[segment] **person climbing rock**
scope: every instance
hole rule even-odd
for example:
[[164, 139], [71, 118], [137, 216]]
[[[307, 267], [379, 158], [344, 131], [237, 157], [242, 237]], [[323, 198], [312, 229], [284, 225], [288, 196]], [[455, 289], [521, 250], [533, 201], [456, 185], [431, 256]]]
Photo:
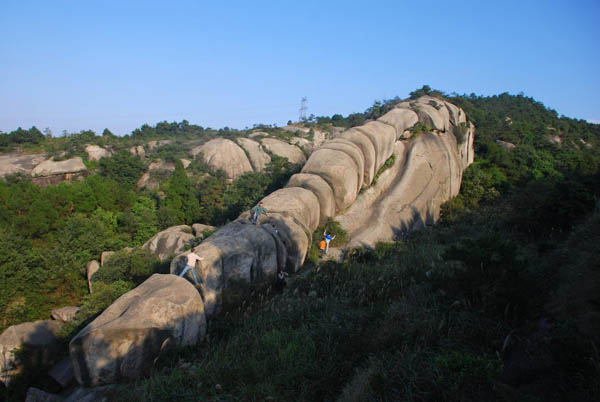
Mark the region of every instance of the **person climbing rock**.
[[263, 207], [263, 202], [261, 201], [261, 202], [251, 210], [252, 220], [253, 224], [255, 224], [255, 225], [259, 223], [260, 215], [264, 214], [265, 216], [269, 215], [267, 213], [267, 209]]
[[326, 243], [325, 254], [327, 254], [329, 247], [330, 241], [331, 241], [336, 238], [335, 234], [333, 237], [325, 231], [324, 232], [324, 239]]
[[319, 248], [321, 253], [321, 257], [323, 257], [325, 255], [326, 251], [326, 242], [325, 240], [321, 240], [319, 244]]
[[280, 269], [279, 269], [277, 273], [277, 276], [275, 286], [276, 289], [281, 291], [286, 285], [286, 279], [285, 279], [288, 274]]
[[192, 247], [192, 249], [188, 255], [186, 256], [187, 260], [186, 261], [186, 265], [184, 269], [179, 275], [180, 277], [184, 277], [188, 270], [191, 270], [194, 281], [197, 286], [199, 284], [196, 277], [195, 270], [195, 266], [197, 261], [202, 260], [204, 259], [195, 253], [196, 249]]

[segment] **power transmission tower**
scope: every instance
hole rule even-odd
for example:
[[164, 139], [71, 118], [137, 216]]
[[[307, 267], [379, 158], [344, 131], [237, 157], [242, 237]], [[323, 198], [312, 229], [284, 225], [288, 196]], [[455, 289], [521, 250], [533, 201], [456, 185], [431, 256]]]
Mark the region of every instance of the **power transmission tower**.
[[301, 122], [302, 122], [306, 121], [307, 101], [307, 97], [302, 97], [301, 100], [301, 106], [299, 110], [299, 117]]

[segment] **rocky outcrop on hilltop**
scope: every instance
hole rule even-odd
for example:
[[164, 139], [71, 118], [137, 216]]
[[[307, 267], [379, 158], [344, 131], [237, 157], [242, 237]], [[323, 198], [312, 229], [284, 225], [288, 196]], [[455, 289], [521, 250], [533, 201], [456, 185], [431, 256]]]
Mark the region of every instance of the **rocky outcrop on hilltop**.
[[112, 152], [108, 150], [97, 145], [88, 145], [84, 148], [88, 156], [88, 159], [94, 161], [98, 161], [102, 158], [109, 157], [112, 155]]
[[253, 171], [252, 167], [245, 153], [241, 147], [234, 142], [230, 140], [222, 138], [218, 138], [209, 141], [191, 151], [194, 156], [201, 153], [204, 162], [213, 170], [223, 170], [229, 180], [233, 180], [244, 173]]
[[[199, 282], [195, 289], [191, 270], [185, 281], [203, 303], [202, 312], [208, 319], [218, 313], [224, 293], [238, 281], [253, 282], [273, 278], [278, 270], [294, 272], [302, 266], [312, 241], [312, 234], [328, 217], [335, 217], [350, 234], [350, 245], [371, 246], [377, 241], [392, 240], [405, 231], [437, 221], [441, 203], [458, 193], [463, 171], [473, 160], [474, 127], [467, 121], [463, 111], [446, 101], [429, 97], [423, 97], [416, 100], [403, 102], [379, 119], [339, 133], [312, 153], [299, 173], [291, 177], [286, 187], [272, 193], [263, 199], [269, 215], [262, 217], [259, 225], [251, 225], [248, 211], [235, 221], [223, 226], [196, 247], [196, 253], [204, 257], [193, 270]], [[148, 361], [160, 352], [159, 343], [169, 337], [160, 332], [169, 325], [149, 323], [142, 310], [134, 307], [148, 296], [137, 294], [142, 286], [149, 286], [160, 295], [176, 295], [181, 280], [176, 275], [166, 276], [174, 280], [158, 281], [155, 275], [138, 288], [124, 295], [89, 326], [106, 335], [90, 336], [87, 328], [71, 342], [71, 356], [74, 366], [79, 365], [78, 381], [84, 385], [96, 385], [142, 375]], [[171, 273], [179, 274], [185, 262], [185, 252], [172, 259]], [[428, 129], [414, 133], [410, 130], [417, 122]], [[135, 370], [125, 374], [122, 368], [130, 361]], [[128, 319], [114, 318], [129, 310], [134, 311]], [[199, 331], [190, 343], [201, 340], [203, 331]], [[165, 310], [166, 318], [180, 316]], [[395, 162], [383, 171], [387, 161]], [[144, 356], [143, 363], [136, 363], [139, 356]], [[138, 322], [143, 323], [143, 329], [139, 329]], [[135, 344], [129, 338], [136, 338]]]
[[65, 181], [70, 182], [77, 180], [82, 180], [87, 172], [87, 169], [81, 157], [77, 157], [62, 161], [47, 160], [37, 165], [31, 172], [32, 178], [32, 182], [39, 185], [44, 186], [55, 184]]
[[149, 251], [162, 261], [163, 261], [174, 254], [181, 253], [184, 249], [195, 237], [190, 226], [184, 225], [179, 225], [167, 229], [158, 233], [148, 240], [141, 248]]
[[3, 177], [7, 175], [19, 173], [29, 176], [31, 175], [31, 171], [39, 164], [46, 160], [47, 156], [46, 154], [31, 154], [31, 155], [15, 153], [0, 154], [0, 177]]
[[296, 146], [274, 138], [262, 138], [261, 143], [265, 149], [274, 154], [283, 157], [287, 158], [290, 163], [296, 165], [302, 165], [306, 161], [306, 157], [300, 148]]
[[248, 138], [241, 137], [237, 139], [238, 144], [242, 147], [247, 154], [248, 158], [253, 170], [257, 172], [263, 171], [267, 164], [270, 163], [271, 159], [270, 155], [265, 151], [263, 146], [258, 142]]

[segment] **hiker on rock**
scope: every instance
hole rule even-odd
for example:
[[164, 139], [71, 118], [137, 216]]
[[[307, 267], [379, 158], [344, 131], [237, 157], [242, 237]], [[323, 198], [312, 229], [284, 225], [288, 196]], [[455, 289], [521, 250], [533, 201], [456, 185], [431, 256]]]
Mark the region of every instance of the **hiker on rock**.
[[179, 275], [180, 277], [184, 277], [188, 270], [191, 270], [194, 281], [197, 286], [199, 284], [196, 277], [195, 270], [195, 266], [197, 261], [202, 260], [204, 259], [195, 253], [195, 248], [192, 248], [192, 249], [188, 255], [186, 256], [187, 260], [186, 261], [186, 265], [184, 269]]
[[275, 286], [277, 290], [283, 290], [283, 289], [286, 285], [286, 280], [285, 278], [288, 274], [280, 269], [279, 269], [277, 273], [276, 283]]
[[324, 232], [324, 239], [326, 243], [325, 252], [325, 254], [327, 254], [329, 247], [330, 241], [331, 241], [336, 238], [335, 234], [333, 237], [325, 231]]
[[323, 257], [326, 253], [326, 246], [327, 244], [325, 240], [321, 240], [319, 243], [319, 248], [321, 253], [321, 257]]
[[253, 225], [257, 225], [259, 221], [260, 215], [264, 214], [265, 216], [269, 215], [267, 213], [267, 209], [263, 207], [263, 202], [261, 201], [260, 203], [251, 210], [252, 219]]

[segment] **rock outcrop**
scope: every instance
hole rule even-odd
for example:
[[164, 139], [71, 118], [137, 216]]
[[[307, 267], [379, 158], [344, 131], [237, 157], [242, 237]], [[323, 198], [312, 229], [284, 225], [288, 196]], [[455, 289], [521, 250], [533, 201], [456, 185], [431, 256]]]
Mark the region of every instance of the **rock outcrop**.
[[51, 310], [51, 317], [55, 320], [62, 322], [67, 322], [72, 321], [79, 310], [79, 307], [73, 306], [68, 306], [60, 308]]
[[[372, 246], [378, 241], [392, 240], [404, 232], [438, 220], [440, 204], [458, 193], [463, 171], [473, 160], [474, 125], [467, 123], [463, 110], [442, 100], [424, 96], [416, 100], [403, 102], [379, 119], [336, 134], [334, 139], [325, 142], [311, 154], [300, 172], [292, 177], [286, 187], [270, 194], [262, 200], [268, 212], [256, 226], [249, 222], [249, 212], [243, 213], [237, 220], [222, 227], [196, 247], [196, 252], [204, 258], [193, 270], [199, 280], [196, 292], [190, 271], [185, 281], [203, 303], [203, 313], [208, 319], [219, 311], [224, 294], [239, 281], [252, 282], [272, 279], [278, 270], [294, 272], [302, 266], [312, 241], [312, 233], [328, 218], [334, 216], [350, 234], [350, 246]], [[122, 350], [119, 346], [122, 338], [109, 336], [109, 329], [99, 342], [75, 341], [71, 343], [72, 359], [95, 367], [78, 376], [82, 384], [98, 384], [134, 377], [133, 370], [125, 374], [121, 368], [135, 366], [138, 375], [144, 372], [139, 363], [123, 363]], [[135, 294], [119, 300], [88, 327], [100, 330], [126, 307], [145, 300], [148, 296]], [[132, 354], [155, 358], [160, 350], [159, 343], [163, 338], [145, 330], [136, 333], [138, 343], [151, 346], [143, 348], [144, 352]], [[186, 253], [180, 251], [171, 264], [171, 273], [178, 274], [184, 266]], [[271, 138], [264, 138], [260, 141], [267, 149], [271, 144], [293, 147], [301, 153], [299, 148]], [[411, 133], [408, 140], [406, 132], [418, 122], [432, 130]], [[128, 332], [128, 325], [118, 324], [116, 333]], [[380, 170], [393, 154], [395, 162], [384, 170]], [[76, 339], [86, 338], [87, 327]], [[132, 292], [152, 281], [156, 275]], [[143, 322], [143, 314], [136, 315]], [[169, 312], [163, 319], [172, 317]]]
[[33, 183], [43, 186], [54, 184], [64, 181], [69, 182], [82, 179], [87, 171], [87, 169], [81, 157], [77, 157], [62, 161], [47, 160], [37, 165], [31, 172]]
[[[6, 329], [0, 336], [0, 381], [6, 384], [19, 372], [21, 365], [31, 365], [35, 366], [51, 364], [58, 354], [59, 348], [59, 341], [57, 335], [63, 323], [51, 320], [43, 320], [41, 321], [29, 322], [12, 326]], [[28, 350], [26, 355], [27, 361], [22, 361], [18, 359], [15, 353], [18, 349], [24, 348]]]
[[266, 166], [271, 160], [271, 158], [268, 153], [265, 152], [261, 144], [253, 140], [246, 138], [241, 137], [237, 139], [239, 144], [246, 152], [248, 156], [249, 161], [254, 171], [257, 172], [263, 171]]
[[203, 161], [213, 170], [223, 170], [229, 180], [233, 180], [244, 173], [253, 171], [251, 164], [242, 148], [234, 142], [230, 140], [222, 138], [218, 138], [209, 141], [191, 151], [194, 156], [202, 152]]
[[33, 169], [47, 158], [47, 154], [31, 154], [31, 155], [15, 153], [0, 154], [0, 177], [12, 174], [21, 173], [25, 175], [30, 176]]
[[192, 233], [192, 229], [186, 225], [180, 225], [178, 226], [170, 227], [158, 233], [148, 240], [141, 248], [151, 252], [162, 261], [175, 254], [180, 253], [184, 250], [185, 246], [189, 244], [195, 237]]
[[193, 285], [178, 276], [154, 274], [141, 285], [120, 297], [97, 318], [72, 339], [69, 346], [75, 377], [79, 383], [85, 386], [95, 386], [135, 379], [148, 374], [161, 350], [171, 346], [186, 346], [193, 345], [204, 337], [206, 329], [203, 301]]
[[261, 143], [265, 149], [274, 154], [283, 157], [287, 158], [290, 163], [296, 165], [302, 165], [306, 160], [306, 158], [303, 151], [298, 147], [274, 138], [262, 138]]
[[88, 155], [88, 159], [94, 161], [98, 161], [102, 158], [109, 157], [113, 154], [110, 151], [97, 145], [86, 145], [85, 150]]

